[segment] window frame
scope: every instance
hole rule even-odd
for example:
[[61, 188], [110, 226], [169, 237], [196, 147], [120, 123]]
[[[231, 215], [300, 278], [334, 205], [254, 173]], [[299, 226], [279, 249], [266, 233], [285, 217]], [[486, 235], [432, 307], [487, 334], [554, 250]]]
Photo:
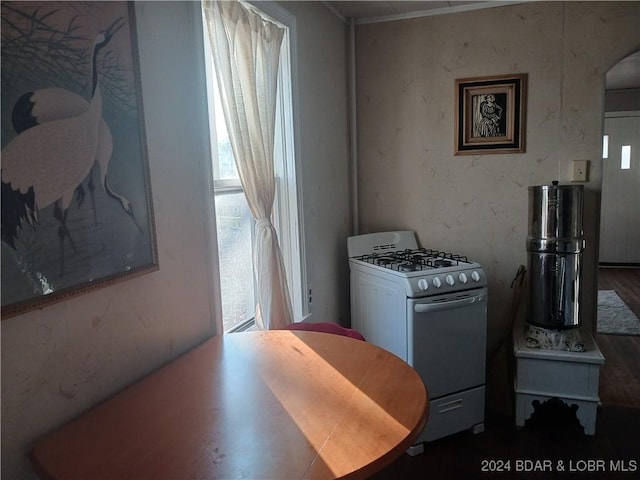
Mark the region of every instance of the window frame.
[[[278, 78], [278, 102], [276, 118], [276, 136], [274, 143], [276, 154], [281, 153], [283, 160], [275, 162], [276, 192], [273, 209], [273, 223], [279, 238], [295, 322], [300, 321], [309, 316], [309, 309], [305, 293], [306, 278], [302, 214], [302, 198], [299, 187], [299, 171], [297, 150], [298, 140], [298, 121], [296, 111], [297, 100], [296, 57], [296, 21], [294, 16], [286, 10], [273, 2], [250, 2], [244, 2], [286, 29], [282, 45]], [[243, 188], [239, 179], [217, 179], [219, 167], [215, 118], [215, 114], [209, 116], [211, 142], [211, 150], [213, 213], [215, 220], [215, 196], [227, 193], [243, 192]], [[208, 37], [208, 30], [204, 13], [200, 7], [202, 17], [206, 83], [207, 91], [213, 86], [210, 77], [214, 74], [212, 54]], [[252, 317], [223, 333], [228, 333], [250, 329], [255, 323], [256, 318]], [[212, 96], [207, 94], [209, 111], [213, 111], [214, 105]], [[213, 228], [213, 235], [217, 237], [217, 228]], [[252, 245], [255, 237], [255, 231], [252, 231]], [[224, 319], [219, 324], [223, 325]]]

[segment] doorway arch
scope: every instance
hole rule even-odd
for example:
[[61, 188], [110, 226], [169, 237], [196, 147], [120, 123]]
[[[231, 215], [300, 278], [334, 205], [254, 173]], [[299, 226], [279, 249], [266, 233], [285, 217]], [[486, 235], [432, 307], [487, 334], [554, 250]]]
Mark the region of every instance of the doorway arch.
[[[599, 297], [601, 290], [613, 290], [640, 319], [640, 305], [637, 301], [640, 282], [640, 257], [627, 256], [625, 247], [616, 245], [624, 242], [617, 238], [629, 233], [623, 231], [628, 225], [617, 225], [623, 223], [632, 224], [625, 217], [635, 208], [639, 209], [637, 214], [640, 218], [640, 197], [634, 198], [640, 188], [640, 159], [637, 152], [640, 148], [640, 51], [621, 59], [605, 74], [605, 91], [602, 116], [603, 147], [601, 164], [602, 170], [601, 181], [596, 280]], [[607, 358], [606, 366], [601, 372], [602, 381], [600, 395], [603, 404], [622, 405], [638, 393], [638, 376], [635, 357], [629, 353], [638, 351], [639, 337], [635, 336], [598, 333], [598, 327], [604, 318], [597, 308], [593, 330], [597, 337], [597, 342]], [[629, 120], [637, 122], [630, 130], [635, 133], [633, 141], [622, 141], [621, 134], [615, 132]], [[622, 145], [630, 143], [634, 159], [630, 158], [628, 168], [624, 168], [622, 156]], [[640, 230], [636, 230], [633, 241], [637, 247], [640, 242]], [[615, 387], [602, 385], [612, 383], [604, 379], [610, 377], [618, 380]], [[604, 141], [604, 135], [609, 135], [608, 149]], [[631, 195], [625, 195], [624, 189], [634, 190]], [[632, 186], [626, 185], [631, 178], [635, 182]], [[620, 382], [621, 375], [626, 378]]]
[[602, 171], [601, 192], [599, 259], [599, 264], [626, 265], [640, 265], [640, 251], [637, 247], [640, 241], [640, 153], [640, 50], [622, 59], [609, 70], [605, 76], [605, 97], [604, 101]]

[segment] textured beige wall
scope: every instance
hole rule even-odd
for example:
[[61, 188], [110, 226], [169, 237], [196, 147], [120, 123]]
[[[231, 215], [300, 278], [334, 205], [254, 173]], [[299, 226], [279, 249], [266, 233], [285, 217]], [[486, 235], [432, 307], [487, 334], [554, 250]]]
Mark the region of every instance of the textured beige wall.
[[[489, 277], [489, 350], [507, 331], [511, 293], [510, 285], [520, 263], [526, 265], [527, 205], [527, 186], [569, 181], [571, 159], [589, 159], [592, 165], [590, 181], [586, 186], [584, 227], [586, 240], [583, 311], [585, 328], [591, 328], [594, 309], [599, 202], [604, 73], [621, 58], [640, 48], [640, 2], [537, 2], [455, 14], [358, 26], [357, 32], [359, 192], [361, 232], [391, 229], [415, 229], [423, 246], [460, 252], [483, 264]], [[528, 73], [528, 84], [526, 153], [454, 156], [454, 81], [459, 78], [488, 76], [514, 73]]]
[[[212, 196], [207, 180], [210, 176], [201, 48], [200, 26], [195, 15], [198, 2], [137, 2], [136, 7], [148, 145], [160, 262], [160, 271], [35, 311], [2, 321], [2, 479], [34, 478], [25, 456], [32, 440], [74, 417], [213, 334], [216, 314], [210, 253], [213, 247], [208, 229]], [[348, 274], [344, 242], [348, 232], [348, 134], [346, 124], [346, 90], [344, 25], [319, 3], [284, 3], [297, 16], [299, 68], [299, 142], [308, 277], [314, 286], [314, 318], [332, 320], [345, 317], [348, 306]]]
[[160, 270], [152, 273], [45, 308], [2, 321], [2, 478], [12, 479], [26, 478], [31, 474], [25, 455], [31, 441], [109, 396], [116, 391], [210, 336], [214, 333], [211, 270], [208, 266], [209, 250], [206, 201], [209, 195], [205, 176], [208, 146], [205, 126], [206, 114], [201, 99], [203, 72], [196, 44], [193, 12], [189, 3], [143, 3], [136, 5], [142, 81], [151, 180], [153, 192]]

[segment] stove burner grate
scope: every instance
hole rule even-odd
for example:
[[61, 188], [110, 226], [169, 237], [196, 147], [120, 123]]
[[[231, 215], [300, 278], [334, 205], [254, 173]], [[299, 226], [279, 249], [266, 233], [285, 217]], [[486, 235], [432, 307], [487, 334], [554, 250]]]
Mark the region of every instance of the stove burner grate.
[[383, 254], [374, 253], [353, 257], [359, 260], [372, 264], [399, 271], [406, 272], [424, 270], [432, 268], [441, 268], [460, 265], [460, 264], [469, 262], [466, 256], [431, 249], [421, 248], [416, 249], [408, 249], [390, 252], [388, 251]]

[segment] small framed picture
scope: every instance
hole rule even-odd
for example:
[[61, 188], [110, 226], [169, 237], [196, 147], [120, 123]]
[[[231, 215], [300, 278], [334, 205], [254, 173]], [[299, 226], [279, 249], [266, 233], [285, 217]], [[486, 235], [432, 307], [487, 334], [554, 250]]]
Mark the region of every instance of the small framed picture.
[[525, 153], [525, 131], [527, 74], [515, 74], [499, 76], [461, 79], [456, 80], [455, 89], [456, 98], [455, 115], [455, 155], [468, 155], [506, 153]]

